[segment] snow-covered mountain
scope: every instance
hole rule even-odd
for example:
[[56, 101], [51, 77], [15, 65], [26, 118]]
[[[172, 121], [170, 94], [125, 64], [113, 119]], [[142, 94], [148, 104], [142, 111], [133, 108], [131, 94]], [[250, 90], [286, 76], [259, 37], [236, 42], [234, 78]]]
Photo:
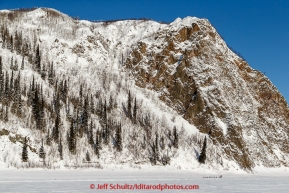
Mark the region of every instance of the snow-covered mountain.
[[[1, 43], [0, 54], [2, 58], [1, 115], [0, 142], [0, 167], [40, 167], [44, 165], [49, 168], [68, 167], [120, 167], [124, 165], [139, 168], [154, 162], [154, 155], [158, 152], [157, 165], [165, 164], [169, 156], [170, 162], [166, 167], [186, 168], [205, 167], [220, 169], [239, 168], [249, 170], [257, 166], [276, 167], [289, 165], [289, 149], [288, 140], [289, 110], [286, 101], [269, 79], [260, 72], [251, 68], [243, 59], [231, 51], [208, 20], [193, 17], [179, 18], [168, 25], [149, 20], [133, 20], [98, 22], [92, 22], [74, 19], [53, 9], [40, 8], [28, 10], [0, 10]], [[198, 159], [206, 136], [207, 145], [205, 165], [199, 163]], [[21, 162], [24, 140], [27, 136], [28, 142], [28, 162]], [[73, 122], [75, 135], [73, 142], [77, 148], [71, 151], [71, 126]], [[40, 158], [39, 150], [43, 138], [45, 158]], [[55, 127], [59, 127], [59, 138], [49, 141], [56, 135]], [[63, 146], [63, 160], [60, 155], [60, 138]], [[117, 134], [121, 126], [121, 141]], [[37, 119], [37, 109], [42, 109]], [[122, 144], [122, 150], [117, 148], [117, 144]], [[9, 84], [16, 86], [9, 90]], [[129, 94], [132, 102], [128, 105]], [[100, 145], [96, 146], [96, 137]], [[95, 150], [99, 150], [99, 158]], [[87, 159], [87, 151], [91, 160]], [[35, 106], [42, 103], [42, 107]]]

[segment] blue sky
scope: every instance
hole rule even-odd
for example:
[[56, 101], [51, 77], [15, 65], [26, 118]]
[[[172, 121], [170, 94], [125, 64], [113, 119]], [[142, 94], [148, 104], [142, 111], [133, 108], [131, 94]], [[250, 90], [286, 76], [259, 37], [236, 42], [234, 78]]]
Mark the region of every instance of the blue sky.
[[289, 91], [288, 87], [289, 79], [289, 51], [288, 47], [289, 43], [289, 0], [262, 0], [201, 0], [196, 1], [192, 0], [153, 0], [89, 0], [84, 0], [80, 1], [72, 0], [52, 0], [48, 1], [34, 0], [10, 0], [0, 0], [0, 9], [8, 9], [28, 7], [49, 7], [54, 8], [71, 16], [78, 16], [82, 19], [95, 20], [125, 19], [132, 18], [150, 18], [157, 21], [163, 21], [170, 22], [178, 17], [195, 16], [201, 18], [207, 18], [213, 25], [225, 40], [227, 44], [242, 55], [252, 67], [266, 74], [269, 78], [277, 87], [289, 102]]

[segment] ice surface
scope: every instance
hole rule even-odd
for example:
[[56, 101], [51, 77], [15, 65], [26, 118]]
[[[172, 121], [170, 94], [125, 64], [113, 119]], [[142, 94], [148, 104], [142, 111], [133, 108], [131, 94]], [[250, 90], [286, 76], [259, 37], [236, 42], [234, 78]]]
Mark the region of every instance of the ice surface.
[[[135, 170], [124, 171], [120, 170], [112, 171], [114, 170], [2, 170], [0, 177], [0, 192], [19, 192], [23, 193], [42, 192], [160, 192], [160, 190], [121, 190], [101, 189], [103, 190], [90, 189], [90, 184], [94, 184], [96, 187], [100, 184], [138, 184], [155, 185], [159, 184], [180, 185], [199, 185], [199, 190], [162, 190], [165, 192], [220, 192], [224, 193], [241, 192], [288, 192], [289, 185], [288, 182], [288, 172], [284, 171], [280, 173], [245, 174], [241, 172], [239, 174], [226, 172], [210, 173], [202, 173], [191, 171], [186, 171], [176, 170], [172, 171], [164, 170], [159, 170], [153, 171], [149, 170], [145, 171]], [[221, 174], [223, 178], [219, 178]]]

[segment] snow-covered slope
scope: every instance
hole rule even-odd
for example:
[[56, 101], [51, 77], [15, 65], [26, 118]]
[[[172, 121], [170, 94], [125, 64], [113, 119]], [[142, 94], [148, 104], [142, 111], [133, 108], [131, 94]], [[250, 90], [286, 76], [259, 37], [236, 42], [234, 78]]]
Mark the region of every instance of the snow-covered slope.
[[[132, 20], [109, 22], [92, 22], [75, 20], [53, 9], [42, 8], [32, 10], [0, 11], [1, 39], [0, 55], [2, 59], [4, 73], [12, 75], [11, 58], [20, 65], [24, 55], [24, 69], [20, 71], [21, 77], [20, 85], [23, 90], [23, 112], [21, 118], [11, 111], [8, 121], [2, 118], [0, 133], [0, 167], [41, 167], [44, 163], [39, 157], [38, 152], [41, 145], [41, 138], [45, 141], [55, 124], [55, 98], [66, 80], [68, 85], [67, 98], [61, 102], [60, 115], [61, 121], [60, 130], [63, 146], [63, 160], [60, 160], [58, 149], [59, 141], [53, 141], [51, 145], [45, 143], [44, 148], [46, 155], [45, 161], [46, 167], [85, 167], [89, 165], [96, 167], [112, 167], [116, 164], [137, 167], [141, 164], [145, 165], [150, 164], [157, 132], [159, 140], [158, 144], [160, 157], [169, 155], [171, 167], [184, 168], [207, 167], [228, 169], [235, 168], [251, 169], [258, 164], [269, 168], [289, 164], [288, 151], [288, 106], [283, 97], [265, 76], [252, 68], [244, 61], [229, 49], [225, 43], [207, 20], [193, 17], [179, 18], [169, 24], [162, 24], [148, 20]], [[95, 154], [95, 145], [89, 144], [90, 132], [76, 137], [76, 154], [70, 153], [68, 146], [69, 130], [72, 120], [77, 122], [84, 112], [84, 101], [87, 95], [89, 99], [90, 108], [94, 104], [93, 110], [89, 114], [89, 122], [93, 123], [93, 136], [104, 129], [103, 116], [97, 112], [107, 100], [108, 107], [112, 98], [112, 107], [107, 115], [110, 125], [109, 143], [100, 149], [100, 159]], [[44, 126], [40, 129], [35, 126], [28, 94], [31, 87], [33, 77], [42, 89], [45, 106], [44, 111]], [[127, 104], [129, 91], [137, 102], [137, 122], [128, 117]], [[122, 140], [123, 148], [121, 152], [115, 151], [116, 125], [122, 123]], [[29, 136], [29, 162], [21, 162], [22, 145], [25, 136]], [[199, 165], [198, 159], [205, 136], [207, 136], [207, 153], [206, 166]], [[15, 37], [16, 32], [21, 35], [21, 51], [9, 48], [10, 36]], [[41, 70], [35, 69], [37, 45], [39, 45], [41, 57]], [[175, 126], [179, 137], [178, 148], [173, 146], [174, 141], [172, 135]], [[1, 108], [12, 110], [13, 102], [7, 104], [4, 99]], [[48, 76], [53, 62], [54, 72], [52, 85]], [[87, 151], [90, 155], [91, 162], [85, 161]], [[156, 164], [162, 164], [161, 158]], [[23, 51], [26, 44], [28, 51]], [[76, 132], [80, 130], [76, 125]]]

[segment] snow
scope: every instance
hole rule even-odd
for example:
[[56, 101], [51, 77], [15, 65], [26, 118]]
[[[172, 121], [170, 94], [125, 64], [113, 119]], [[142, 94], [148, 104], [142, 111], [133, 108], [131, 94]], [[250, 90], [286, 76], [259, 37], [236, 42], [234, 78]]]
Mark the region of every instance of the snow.
[[184, 19], [178, 18], [176, 19], [169, 25], [173, 27], [173, 29], [180, 29], [180, 28], [185, 26], [190, 27], [191, 27], [192, 23], [194, 23], [200, 19], [196, 17], [191, 17], [190, 16], [183, 18]]
[[215, 117], [216, 122], [218, 125], [222, 130], [224, 135], [228, 134], [227, 133], [227, 131], [228, 127], [227, 124], [226, 124], [221, 120], [217, 117]]
[[245, 193], [262, 192], [270, 192], [287, 193], [289, 188], [288, 179], [288, 171], [276, 172], [257, 174], [247, 174], [240, 172], [228, 172], [224, 171], [212, 172], [208, 172], [173, 170], [142, 170], [142, 171], [134, 169], [126, 170], [84, 170], [43, 170], [2, 170], [0, 177], [0, 192], [22, 193], [41, 192], [93, 192], [97, 191], [106, 192], [160, 192], [160, 190], [123, 190], [103, 189], [99, 190], [90, 188], [90, 184], [94, 184], [96, 189], [99, 185], [108, 184], [108, 186], [117, 184], [122, 185], [128, 184], [132, 185], [136, 184], [155, 185], [161, 184], [162, 185], [198, 185], [200, 189], [194, 190], [162, 190], [165, 192], [214, 192], [230, 193], [239, 192]]
[[44, 11], [40, 8], [39, 8], [37, 9], [36, 9], [27, 13], [27, 16], [32, 18], [35, 19], [37, 18], [46, 16], [46, 12]]

